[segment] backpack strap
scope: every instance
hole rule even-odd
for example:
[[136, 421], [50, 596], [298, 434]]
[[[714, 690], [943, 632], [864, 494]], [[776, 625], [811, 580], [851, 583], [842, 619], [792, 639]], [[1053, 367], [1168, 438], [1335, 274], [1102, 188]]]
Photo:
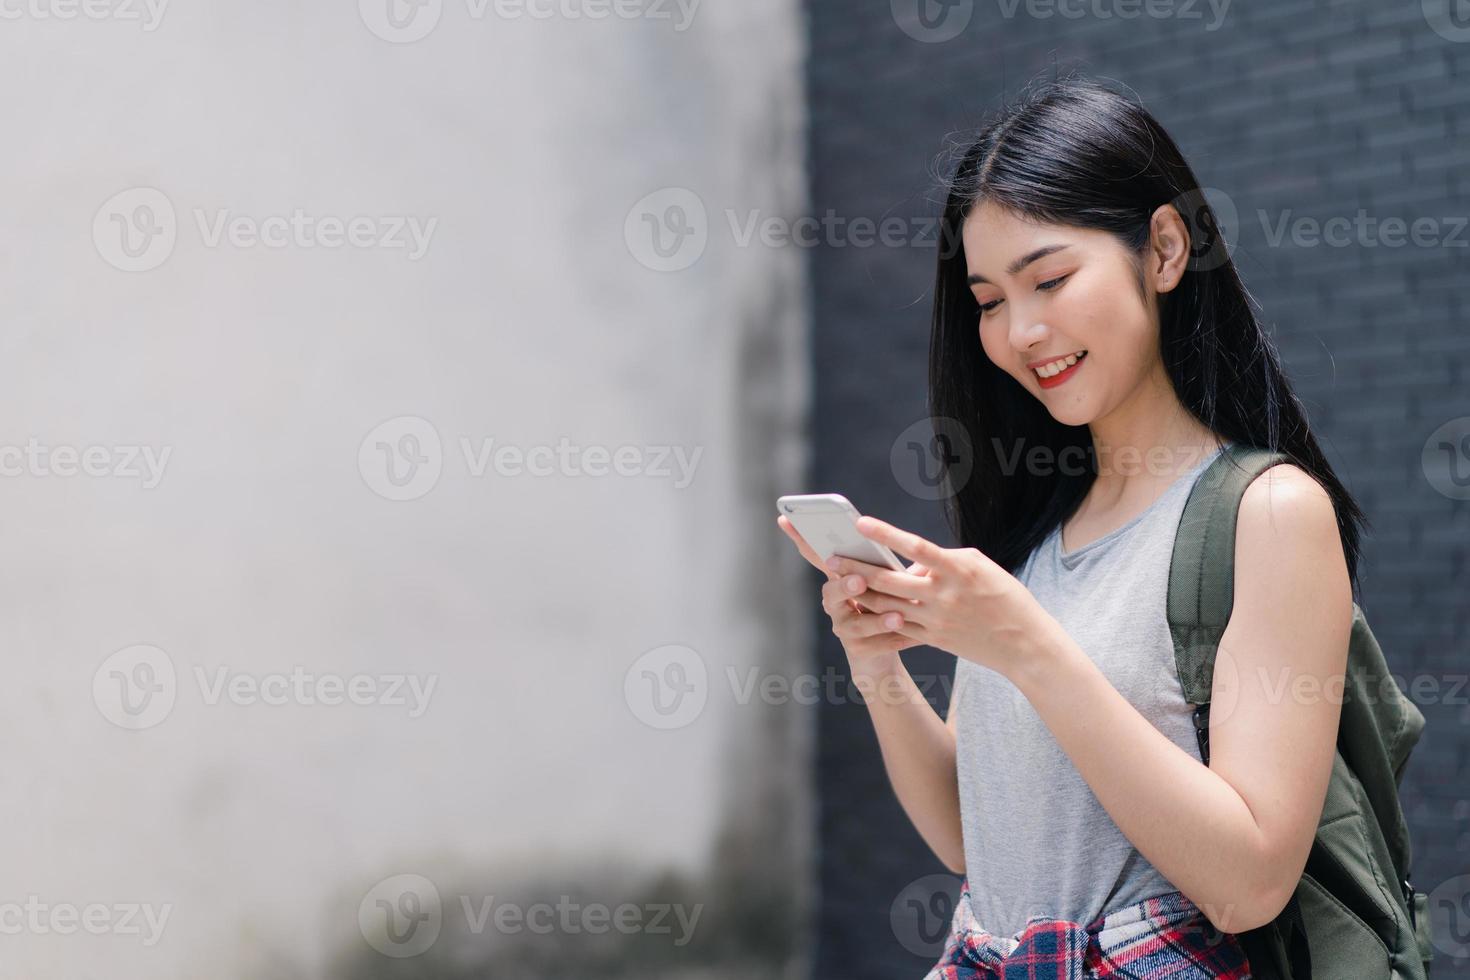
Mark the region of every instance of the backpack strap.
[[[1177, 532], [1169, 574], [1167, 616], [1176, 656], [1176, 664], [1186, 700], [1196, 706], [1193, 717], [1202, 762], [1209, 764], [1208, 724], [1216, 652], [1232, 610], [1236, 528], [1240, 501], [1251, 482], [1269, 467], [1291, 460], [1284, 453], [1236, 443], [1221, 453], [1196, 482], [1186, 503]], [[1311, 980], [1310, 954], [1298, 899], [1294, 893], [1276, 920], [1240, 936], [1251, 960], [1253, 977], [1281, 980]]]
[[1233, 581], [1236, 528], [1239, 504], [1250, 482], [1268, 467], [1290, 460], [1285, 454], [1238, 443], [1222, 451], [1194, 484], [1180, 519], [1171, 560], [1166, 614], [1176, 653], [1176, 665], [1186, 701], [1196, 706], [1195, 725], [1202, 759], [1208, 766], [1208, 708], [1211, 696], [1215, 655], [1233, 606]]

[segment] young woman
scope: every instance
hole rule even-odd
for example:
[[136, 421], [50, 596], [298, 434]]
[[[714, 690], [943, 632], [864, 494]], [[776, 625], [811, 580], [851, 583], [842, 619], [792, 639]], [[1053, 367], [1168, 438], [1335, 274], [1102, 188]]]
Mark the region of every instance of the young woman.
[[[1006, 963], [1030, 963], [1033, 977], [1250, 977], [1237, 936], [1279, 915], [1301, 876], [1327, 791], [1341, 703], [1323, 695], [1345, 671], [1363, 515], [1324, 457], [1218, 234], [1212, 213], [1178, 147], [1146, 109], [1100, 84], [1068, 77], [1036, 86], [962, 147], [943, 215], [931, 337], [930, 406], [935, 420], [953, 420], [973, 447], [967, 479], [952, 471], [948, 517], [961, 547], [946, 548], [868, 516], [860, 529], [914, 563], [903, 573], [840, 558], [825, 566], [783, 517], [777, 523], [828, 577], [821, 601], [843, 646], [866, 697], [893, 788], [913, 823], [946, 867], [966, 878], [947, 949], [931, 978], [1002, 976]], [[1165, 617], [1167, 574], [1177, 525], [1191, 488], [1216, 455], [1234, 444], [1278, 449], [1294, 462], [1270, 467], [1249, 485], [1238, 515], [1233, 611], [1216, 660], [1208, 768], [1201, 763]], [[957, 656], [955, 694], [945, 721], [920, 696], [898, 653], [925, 644]]]

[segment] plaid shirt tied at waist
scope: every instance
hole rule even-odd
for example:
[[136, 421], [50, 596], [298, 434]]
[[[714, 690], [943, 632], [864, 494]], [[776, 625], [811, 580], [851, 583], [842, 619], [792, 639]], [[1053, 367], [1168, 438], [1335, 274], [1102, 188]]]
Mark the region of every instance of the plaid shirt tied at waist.
[[1118, 980], [1249, 980], [1251, 975], [1246, 957], [1235, 935], [1218, 932], [1194, 903], [1177, 890], [1104, 913], [1088, 925], [1049, 917], [1031, 917], [1021, 933], [1006, 939], [982, 929], [974, 917], [966, 877], [943, 954], [923, 980], [1092, 980], [1109, 977]]

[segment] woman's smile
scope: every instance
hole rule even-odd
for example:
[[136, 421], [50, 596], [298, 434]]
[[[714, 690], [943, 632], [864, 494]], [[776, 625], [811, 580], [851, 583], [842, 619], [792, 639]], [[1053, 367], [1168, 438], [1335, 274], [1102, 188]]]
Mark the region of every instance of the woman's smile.
[[[1043, 388], [1052, 388], [1064, 383], [1077, 373], [1086, 356], [1087, 351], [1083, 350], [1077, 355], [1067, 355], [1069, 359], [1075, 358], [1072, 363], [1061, 370], [1047, 376], [1037, 373], [1036, 368], [1032, 369], [1037, 378], [1039, 385]], [[1055, 371], [1057, 362], [1047, 365], [1047, 370]]]

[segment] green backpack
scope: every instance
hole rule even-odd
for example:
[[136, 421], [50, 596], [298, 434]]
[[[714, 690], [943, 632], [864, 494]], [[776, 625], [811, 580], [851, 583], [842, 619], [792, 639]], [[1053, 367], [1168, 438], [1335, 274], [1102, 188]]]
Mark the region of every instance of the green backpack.
[[[1266, 925], [1237, 935], [1250, 959], [1254, 980], [1427, 980], [1432, 953], [1426, 896], [1409, 883], [1410, 840], [1398, 793], [1404, 767], [1426, 721], [1392, 678], [1380, 648], [1355, 601], [1336, 753], [1325, 804], [1302, 878], [1282, 914]], [[1282, 453], [1235, 443], [1219, 455], [1195, 484], [1181, 517], [1170, 566], [1167, 612], [1185, 699], [1195, 705], [1194, 720], [1202, 762], [1209, 765], [1208, 724], [1215, 654], [1232, 609], [1235, 533], [1239, 503], [1250, 481], [1268, 467], [1291, 460]]]

